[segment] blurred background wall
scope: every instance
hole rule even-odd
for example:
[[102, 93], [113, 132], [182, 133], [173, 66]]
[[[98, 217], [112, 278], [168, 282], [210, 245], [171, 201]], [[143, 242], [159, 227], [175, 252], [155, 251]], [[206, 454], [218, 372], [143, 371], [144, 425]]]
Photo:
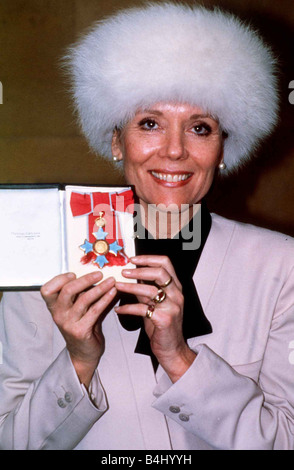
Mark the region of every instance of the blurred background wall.
[[[116, 184], [123, 183], [122, 177], [115, 173], [111, 164], [96, 157], [89, 149], [75, 122], [66, 82], [60, 67], [60, 59], [68, 46], [78, 38], [81, 33], [95, 21], [123, 7], [145, 3], [131, 0], [0, 0], [0, 80], [3, 86], [3, 102], [0, 106], [0, 183], [40, 183], [49, 182], [95, 184]], [[228, 217], [278, 230], [294, 236], [294, 105], [289, 103], [290, 83], [294, 78], [294, 0], [221, 0], [217, 1], [201, 0], [204, 6], [217, 5], [237, 14], [260, 30], [266, 40], [271, 44], [279, 58], [283, 77], [280, 82], [282, 106], [280, 123], [274, 135], [261, 149], [253, 160], [238, 177], [217, 181], [209, 197], [209, 205], [212, 210]]]

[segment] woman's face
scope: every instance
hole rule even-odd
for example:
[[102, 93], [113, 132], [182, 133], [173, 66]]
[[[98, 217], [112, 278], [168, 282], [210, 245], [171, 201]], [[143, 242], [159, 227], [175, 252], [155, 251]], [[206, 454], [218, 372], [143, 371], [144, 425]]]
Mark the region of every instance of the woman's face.
[[208, 191], [212, 183], [215, 171], [222, 158], [223, 139], [221, 130], [217, 121], [197, 107], [186, 104], [158, 103], [149, 108], [138, 111], [133, 119], [129, 121], [123, 129], [114, 133], [112, 147], [113, 155], [124, 162], [124, 172], [127, 183], [134, 185], [140, 201], [145, 207], [149, 204], [163, 204], [167, 206], [175, 203], [179, 208], [183, 204], [191, 205], [201, 201]]

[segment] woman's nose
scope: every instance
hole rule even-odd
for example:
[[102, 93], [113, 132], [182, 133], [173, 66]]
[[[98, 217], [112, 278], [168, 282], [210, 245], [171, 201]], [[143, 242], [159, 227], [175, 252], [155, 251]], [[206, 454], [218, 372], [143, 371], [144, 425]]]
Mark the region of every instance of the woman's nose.
[[183, 131], [179, 130], [170, 130], [165, 134], [164, 143], [161, 150], [161, 156], [164, 157], [175, 160], [180, 159], [186, 158], [187, 154], [185, 143], [185, 136]]

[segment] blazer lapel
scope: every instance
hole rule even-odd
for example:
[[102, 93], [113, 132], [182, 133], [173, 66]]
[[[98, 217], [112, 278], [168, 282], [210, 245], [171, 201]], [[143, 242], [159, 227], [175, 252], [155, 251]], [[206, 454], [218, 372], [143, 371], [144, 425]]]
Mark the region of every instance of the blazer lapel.
[[235, 229], [235, 224], [226, 224], [224, 219], [212, 213], [212, 227], [204, 248], [195, 273], [193, 277], [196, 287], [204, 312], [206, 312], [211, 298], [213, 294], [225, 257]]

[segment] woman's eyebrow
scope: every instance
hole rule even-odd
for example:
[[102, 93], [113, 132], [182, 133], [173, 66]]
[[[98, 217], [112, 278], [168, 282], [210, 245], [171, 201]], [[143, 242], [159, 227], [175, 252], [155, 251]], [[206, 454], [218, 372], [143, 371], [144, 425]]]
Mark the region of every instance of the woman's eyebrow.
[[[141, 110], [137, 113], [139, 114], [143, 113], [147, 113], [154, 114], [160, 116], [164, 114], [160, 111], [153, 109], [146, 108]], [[209, 114], [197, 114], [197, 113], [190, 116], [190, 119], [204, 118], [208, 118], [213, 119], [213, 117]]]
[[163, 113], [157, 110], [150, 109], [146, 108], [147, 109], [143, 109], [138, 112], [138, 114], [147, 113], [158, 115], [162, 115]]
[[190, 119], [206, 118], [214, 119], [213, 118], [211, 115], [207, 114], [192, 114], [194, 115], [190, 116]]

